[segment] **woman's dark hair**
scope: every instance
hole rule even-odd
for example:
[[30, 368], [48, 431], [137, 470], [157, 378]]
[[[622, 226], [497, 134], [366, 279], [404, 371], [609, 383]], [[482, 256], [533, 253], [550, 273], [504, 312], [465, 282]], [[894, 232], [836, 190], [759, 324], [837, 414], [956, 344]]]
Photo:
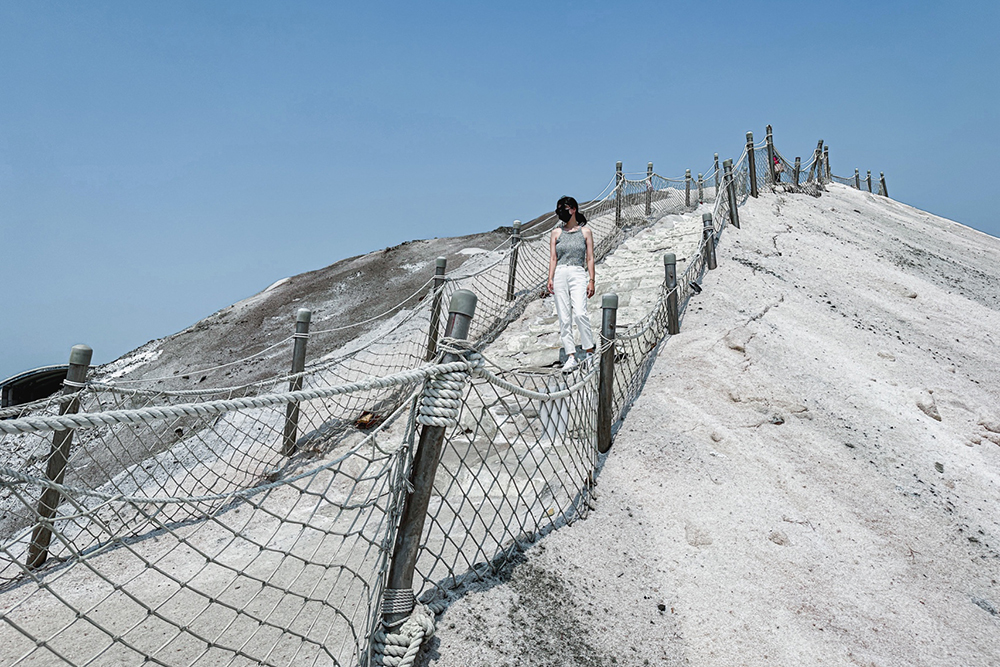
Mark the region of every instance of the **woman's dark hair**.
[[574, 197], [564, 196], [558, 200], [556, 208], [556, 213], [560, 220], [568, 221], [569, 216], [563, 219], [564, 212], [569, 208], [573, 208], [577, 210], [576, 217], [578, 224], [582, 226], [587, 223], [587, 219], [580, 209], [578, 204]]

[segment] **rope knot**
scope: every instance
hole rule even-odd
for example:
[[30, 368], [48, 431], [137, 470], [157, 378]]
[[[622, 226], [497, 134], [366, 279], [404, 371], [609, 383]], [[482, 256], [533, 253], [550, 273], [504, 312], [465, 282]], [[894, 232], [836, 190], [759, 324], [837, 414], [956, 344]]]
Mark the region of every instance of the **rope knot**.
[[417, 604], [407, 619], [396, 630], [389, 632], [381, 629], [374, 634], [372, 662], [374, 666], [397, 667], [410, 667], [414, 664], [424, 640], [433, 636], [435, 629], [433, 613], [424, 605]]
[[439, 364], [446, 353], [459, 357], [467, 363], [467, 369], [447, 372], [430, 377], [425, 383], [420, 400], [417, 422], [423, 425], [450, 427], [457, 425], [465, 382], [471, 376], [479, 374], [485, 362], [482, 356], [469, 341], [451, 338], [444, 338], [439, 343]]

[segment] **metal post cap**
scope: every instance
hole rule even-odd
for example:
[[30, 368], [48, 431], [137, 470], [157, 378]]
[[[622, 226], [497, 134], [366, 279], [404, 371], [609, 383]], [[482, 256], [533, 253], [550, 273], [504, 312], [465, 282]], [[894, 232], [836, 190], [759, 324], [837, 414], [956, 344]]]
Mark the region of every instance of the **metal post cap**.
[[616, 164], [616, 169], [620, 171], [622, 168], [622, 161], [617, 161]]
[[673, 253], [666, 253], [663, 259], [665, 265], [676, 264], [676, 255]]
[[699, 180], [702, 180], [703, 175], [702, 173], [698, 173], [698, 176], [697, 176]]
[[519, 229], [520, 228], [522, 223], [521, 222], [520, 220], [514, 220], [513, 222], [513, 226], [515, 229]]
[[880, 177], [883, 177], [884, 179], [884, 172], [880, 172]]
[[76, 345], [71, 348], [69, 363], [74, 365], [89, 366], [92, 358], [93, 350], [88, 346], [80, 344], [82, 345]]
[[464, 289], [460, 289], [453, 293], [451, 299], [449, 309], [449, 313], [456, 313], [465, 315], [470, 318], [474, 316], [477, 303], [477, 296], [471, 291]]
[[729, 170], [732, 166], [732, 159], [725, 159], [723, 163], [723, 167]]
[[711, 213], [703, 213], [702, 217], [703, 223], [703, 224], [707, 225], [711, 223], [713, 218]]
[[311, 311], [305, 308], [301, 308], [297, 310], [296, 318], [296, 322], [309, 323], [311, 320]]
[[653, 162], [648, 162], [648, 167], [650, 170], [653, 166]]
[[718, 153], [714, 153], [714, 158], [717, 160], [719, 156], [719, 154]]
[[617, 309], [619, 300], [617, 294], [613, 293], [609, 293], [602, 296], [602, 309]]
[[750, 130], [746, 133], [746, 137], [748, 142], [752, 142], [753, 140], [753, 134]]
[[445, 257], [440, 257], [436, 258], [435, 263], [436, 268], [440, 268], [442, 269], [446, 267], [447, 261]]
[[685, 174], [687, 178], [690, 178], [691, 171], [690, 169], [686, 169], [686, 174]]

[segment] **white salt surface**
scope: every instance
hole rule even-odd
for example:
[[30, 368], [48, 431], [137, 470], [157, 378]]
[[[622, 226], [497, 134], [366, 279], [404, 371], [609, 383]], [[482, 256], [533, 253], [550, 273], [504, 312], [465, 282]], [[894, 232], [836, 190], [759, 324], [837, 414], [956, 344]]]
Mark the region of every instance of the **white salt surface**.
[[456, 600], [444, 614], [419, 663], [434, 667], [540, 665], [876, 665], [1000, 665], [1000, 384], [996, 343], [1000, 330], [1000, 240], [898, 203], [835, 185], [822, 197], [766, 193], [740, 210], [742, 229], [727, 228], [719, 248], [719, 269], [705, 276], [703, 293], [690, 302], [680, 333], [664, 343], [640, 398], [631, 410], [598, 477], [596, 507], [589, 517], [539, 540], [507, 575]]
[[121, 377], [130, 372], [161, 356], [162, 350], [156, 348], [155, 342], [152, 344], [147, 344], [128, 354], [104, 366], [103, 370], [106, 374], [102, 379], [106, 381]]
[[[451, 603], [421, 659], [423, 666], [532, 665], [1000, 665], [1000, 527], [996, 511], [1000, 488], [1000, 360], [995, 353], [1000, 320], [1000, 241], [886, 199], [834, 186], [821, 197], [769, 193], [741, 208], [742, 230], [727, 228], [719, 249], [719, 269], [705, 276], [703, 293], [689, 304], [680, 334], [667, 340], [598, 477], [597, 498], [589, 518], [546, 536], [504, 577]], [[675, 252], [682, 271], [700, 232], [700, 211], [690, 216], [671, 216], [627, 242], [597, 270], [599, 293], [616, 290], [623, 299], [619, 322], [626, 324], [644, 314], [663, 277], [662, 253]], [[558, 351], [550, 303], [535, 302], [486, 353], [518, 364], [550, 361]], [[120, 361], [123, 366], [155, 359], [155, 343]], [[496, 261], [493, 253], [479, 253], [462, 272]], [[388, 327], [423, 326], [400, 312]], [[599, 298], [590, 301], [596, 319]]]

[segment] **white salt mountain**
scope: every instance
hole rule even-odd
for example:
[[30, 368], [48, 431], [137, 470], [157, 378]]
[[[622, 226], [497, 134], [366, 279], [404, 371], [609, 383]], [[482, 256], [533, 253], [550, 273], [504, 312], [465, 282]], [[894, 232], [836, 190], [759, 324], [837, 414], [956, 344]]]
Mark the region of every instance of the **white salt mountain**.
[[[629, 413], [598, 476], [598, 497], [589, 518], [545, 536], [503, 577], [452, 602], [420, 662], [426, 665], [789, 665], [1000, 665], [1000, 529], [996, 513], [1000, 487], [1000, 395], [995, 337], [1000, 334], [1000, 240], [886, 199], [834, 185], [821, 196], [766, 193], [741, 208], [742, 229], [726, 228], [719, 249], [719, 269], [710, 273], [685, 313], [681, 332], [663, 344], [642, 395]], [[483, 263], [492, 251], [506, 236], [500, 233], [406, 244], [288, 279], [169, 338], [152, 342], [101, 371], [117, 380], [170, 376], [170, 387], [231, 385], [285, 372], [290, 359], [287, 347], [205, 375], [190, 373], [260, 351], [290, 334], [296, 307], [313, 308], [315, 330], [376, 315], [412, 292], [433, 272], [433, 258], [446, 253], [450, 265]], [[665, 251], [677, 254], [681, 272], [700, 235], [700, 212], [666, 218], [624, 244], [597, 269], [598, 294], [614, 291], [620, 296], [622, 326], [639, 319], [659, 292]], [[550, 300], [535, 301], [486, 352], [503, 366], [546, 365], [559, 351]], [[334, 345], [310, 339], [312, 355], [358, 343], [347, 330]], [[598, 324], [600, 299], [591, 299], [592, 320]]]
[[[542, 538], [500, 578], [451, 602], [419, 663], [436, 667], [492, 665], [878, 665], [1000, 665], [1000, 306], [1000, 240], [882, 197], [832, 184], [820, 197], [768, 192], [740, 209], [742, 229], [727, 228], [718, 249], [719, 268], [708, 275], [685, 313], [681, 332], [663, 344], [642, 394], [629, 413], [598, 476], [596, 508], [587, 518]], [[598, 283], [637, 300], [646, 274], [652, 284], [662, 278], [662, 250], [653, 239], [666, 230], [655, 228], [634, 240], [627, 267], [630, 282], [612, 280], [625, 253], [598, 267]], [[545, 302], [527, 310], [487, 355], [531, 358], [530, 336], [548, 347]]]

